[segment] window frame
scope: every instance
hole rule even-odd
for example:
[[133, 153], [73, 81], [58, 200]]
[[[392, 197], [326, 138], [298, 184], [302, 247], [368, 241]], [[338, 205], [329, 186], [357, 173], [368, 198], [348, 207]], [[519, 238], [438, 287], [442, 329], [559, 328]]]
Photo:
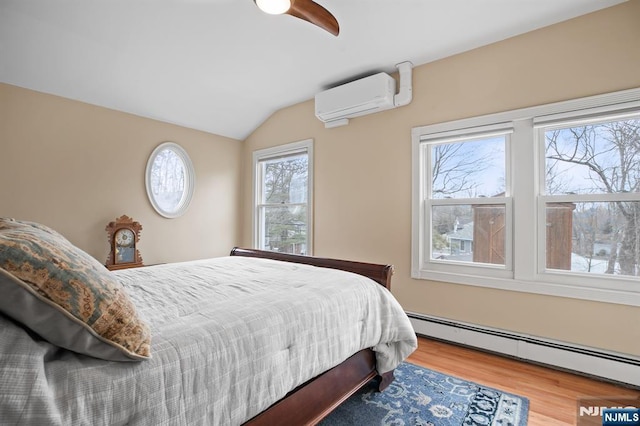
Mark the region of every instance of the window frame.
[[[539, 120], [534, 126], [535, 133], [534, 139], [537, 150], [539, 171], [537, 214], [540, 219], [546, 216], [546, 205], [550, 203], [569, 203], [610, 202], [621, 201], [640, 202], [640, 193], [623, 193], [571, 194], [554, 195], [546, 194], [546, 183], [544, 174], [545, 164], [545, 132], [549, 130], [586, 125], [640, 116], [640, 107], [633, 113], [621, 113], [604, 110], [601, 113], [584, 118], [580, 116], [576, 119], [566, 114], [559, 114], [555, 120], [551, 117], [547, 117], [545, 121]], [[539, 218], [538, 232], [538, 256], [537, 275], [542, 279], [552, 281], [561, 284], [582, 285], [596, 289], [603, 288], [625, 291], [625, 286], [634, 281], [640, 288], [640, 277], [617, 275], [585, 273], [546, 268], [546, 232]], [[607, 282], [603, 284], [595, 283], [597, 277], [600, 281], [606, 278]]]
[[[147, 161], [145, 172], [145, 187], [148, 198], [152, 206], [157, 213], [162, 216], [169, 219], [177, 218], [185, 214], [192, 200], [195, 189], [195, 170], [192, 162], [188, 154], [184, 148], [178, 144], [174, 142], [167, 141], [162, 143], [155, 148], [150, 155]], [[153, 180], [152, 173], [156, 159], [165, 150], [170, 151], [181, 161], [184, 173], [184, 187], [181, 197], [179, 201], [172, 210], [164, 208], [157, 198], [153, 191]]]
[[[512, 209], [510, 177], [511, 171], [509, 161], [511, 125], [502, 123], [463, 129], [458, 131], [429, 133], [421, 135], [421, 152], [423, 168], [420, 172], [420, 183], [425, 205], [425, 220], [429, 220], [429, 225], [424, 227], [424, 239], [423, 256], [420, 260], [424, 268], [436, 273], [475, 274], [488, 277], [512, 277], [512, 218]], [[495, 265], [491, 264], [434, 259], [432, 255], [433, 248], [431, 231], [432, 226], [430, 213], [433, 207], [445, 206], [490, 205], [505, 205], [505, 265]], [[432, 147], [448, 143], [457, 143], [472, 142], [498, 136], [505, 136], [505, 195], [501, 197], [441, 198], [432, 198], [432, 184], [431, 173]], [[427, 278], [432, 273], [426, 271]]]
[[[306, 250], [305, 255], [313, 255], [313, 197], [313, 138], [299, 141], [254, 151], [252, 156], [253, 160], [253, 165], [252, 230], [252, 244], [255, 249], [262, 249], [260, 242], [262, 234], [262, 224], [260, 210], [263, 206], [269, 206], [269, 204], [264, 204], [261, 199], [262, 193], [262, 173], [260, 169], [262, 162], [275, 159], [282, 158], [291, 157], [303, 154], [307, 154], [307, 193], [306, 212], [307, 210]], [[278, 204], [278, 206], [283, 205], [289, 204]]]
[[[417, 279], [446, 282], [522, 292], [565, 297], [635, 306], [640, 306], [640, 279], [636, 277], [626, 277], [597, 274], [559, 273], [554, 270], [544, 271], [545, 232], [541, 223], [544, 217], [544, 197], [541, 191], [544, 178], [540, 172], [544, 159], [544, 144], [540, 142], [540, 128], [556, 123], [595, 119], [602, 116], [640, 111], [640, 88], [498, 113], [412, 128], [412, 240], [411, 277]], [[430, 251], [428, 204], [425, 191], [425, 177], [426, 157], [423, 152], [427, 141], [443, 135], [472, 134], [478, 129], [509, 125], [513, 127], [507, 163], [511, 171], [511, 207], [513, 211], [512, 234], [512, 275], [487, 274], [485, 268], [469, 265], [465, 268], [454, 267], [433, 268], [433, 262], [424, 262]]]

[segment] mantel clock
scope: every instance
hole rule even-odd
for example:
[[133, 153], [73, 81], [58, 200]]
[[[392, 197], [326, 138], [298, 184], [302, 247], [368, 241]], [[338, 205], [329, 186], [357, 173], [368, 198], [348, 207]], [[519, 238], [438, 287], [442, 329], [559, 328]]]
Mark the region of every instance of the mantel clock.
[[110, 252], [107, 260], [106, 267], [111, 270], [130, 268], [143, 266], [142, 258], [137, 247], [140, 237], [140, 231], [143, 229], [140, 223], [125, 215], [124, 215], [111, 222], [106, 227], [110, 248]]

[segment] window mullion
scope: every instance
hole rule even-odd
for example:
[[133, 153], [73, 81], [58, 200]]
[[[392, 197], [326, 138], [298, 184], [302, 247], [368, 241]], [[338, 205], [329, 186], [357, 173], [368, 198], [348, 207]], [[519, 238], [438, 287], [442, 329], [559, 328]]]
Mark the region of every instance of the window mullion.
[[537, 226], [536, 201], [537, 181], [535, 177], [537, 173], [537, 151], [533, 143], [534, 135], [533, 123], [531, 119], [514, 120], [514, 132], [511, 136], [511, 155], [509, 159], [512, 172], [513, 216], [513, 262], [514, 278], [521, 280], [533, 280], [536, 274], [537, 245], [536, 232]]

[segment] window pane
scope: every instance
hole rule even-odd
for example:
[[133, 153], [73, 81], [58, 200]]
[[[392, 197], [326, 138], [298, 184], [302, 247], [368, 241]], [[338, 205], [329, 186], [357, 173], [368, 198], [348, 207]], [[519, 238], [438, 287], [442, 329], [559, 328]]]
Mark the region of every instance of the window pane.
[[295, 205], [293, 206], [264, 206], [260, 208], [260, 217], [262, 225], [259, 244], [261, 249], [281, 252], [286, 253], [303, 254], [307, 254], [307, 208], [303, 205]]
[[640, 192], [640, 119], [613, 121], [545, 131], [545, 185], [546, 193], [551, 195], [562, 194], [592, 194], [634, 192]]
[[505, 204], [499, 205], [472, 205], [432, 206], [432, 258], [444, 260], [505, 265]]
[[546, 265], [548, 269], [566, 270], [599, 274], [638, 276], [640, 244], [640, 202], [581, 202], [577, 203], [546, 203], [547, 224], [546, 237]]
[[157, 203], [162, 210], [170, 212], [174, 211], [179, 206], [185, 191], [185, 170], [183, 160], [171, 149], [167, 148], [158, 152], [151, 166], [151, 191]]
[[308, 158], [306, 154], [303, 154], [264, 161], [261, 164], [262, 174], [263, 178], [261, 202], [270, 204], [285, 203], [307, 203]]
[[438, 199], [447, 198], [460, 198], [491, 197], [505, 192], [505, 144], [506, 136], [501, 136], [454, 143], [435, 144], [431, 146], [431, 162], [432, 198]]

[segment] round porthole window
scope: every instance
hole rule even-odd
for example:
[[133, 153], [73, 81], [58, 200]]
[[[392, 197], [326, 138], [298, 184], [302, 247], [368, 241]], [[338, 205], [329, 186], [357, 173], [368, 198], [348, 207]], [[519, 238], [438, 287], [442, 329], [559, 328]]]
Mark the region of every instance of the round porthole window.
[[173, 218], [181, 216], [189, 206], [193, 194], [195, 183], [195, 172], [191, 161], [185, 150], [177, 144], [172, 142], [165, 142], [154, 149], [147, 162], [145, 177], [145, 182], [147, 194], [152, 205], [159, 214], [168, 218]]

